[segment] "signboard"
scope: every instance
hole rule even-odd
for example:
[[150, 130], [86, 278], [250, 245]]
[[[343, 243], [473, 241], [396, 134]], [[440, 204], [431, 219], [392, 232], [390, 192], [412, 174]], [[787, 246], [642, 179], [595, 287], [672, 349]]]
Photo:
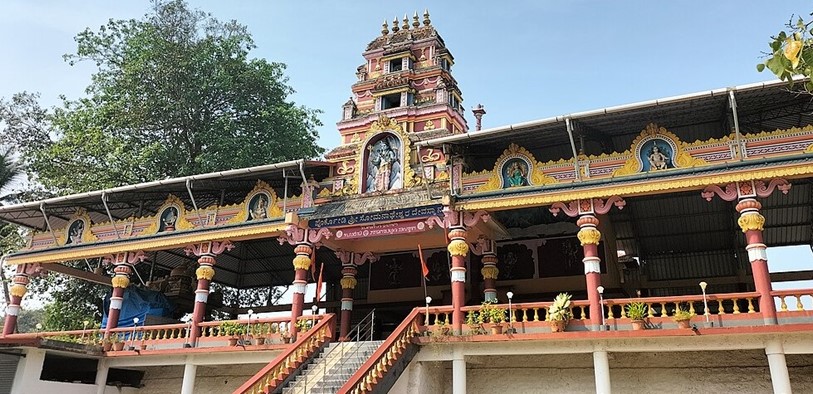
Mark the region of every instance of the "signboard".
[[338, 240], [397, 235], [409, 234], [426, 231], [427, 225], [423, 220], [412, 220], [407, 221], [367, 225], [341, 228], [335, 231], [335, 238]]

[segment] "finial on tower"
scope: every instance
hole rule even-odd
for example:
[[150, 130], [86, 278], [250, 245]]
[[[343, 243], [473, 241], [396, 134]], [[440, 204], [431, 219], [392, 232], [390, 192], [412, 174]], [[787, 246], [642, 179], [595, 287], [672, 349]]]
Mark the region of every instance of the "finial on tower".
[[420, 25], [419, 18], [417, 12], [416, 10], [413, 16], [413, 20], [412, 24], [413, 28], [418, 28]]
[[423, 15], [423, 23], [425, 26], [429, 26], [431, 24], [430, 15], [428, 9], [425, 9], [425, 11]]
[[382, 29], [381, 32], [383, 36], [385, 36], [389, 33], [388, 24], [387, 20], [385, 19], [382, 25]]
[[484, 114], [486, 114], [485, 108], [482, 104], [478, 104], [477, 106], [472, 109], [472, 111], [476, 119], [476, 126], [475, 130], [478, 131], [482, 129], [482, 126], [481, 121]]
[[398, 24], [398, 19], [396, 15], [393, 20], [392, 31], [393, 33], [397, 33], [400, 30]]
[[409, 20], [406, 13], [404, 15], [402, 27], [403, 30], [407, 30], [410, 28], [409, 24]]

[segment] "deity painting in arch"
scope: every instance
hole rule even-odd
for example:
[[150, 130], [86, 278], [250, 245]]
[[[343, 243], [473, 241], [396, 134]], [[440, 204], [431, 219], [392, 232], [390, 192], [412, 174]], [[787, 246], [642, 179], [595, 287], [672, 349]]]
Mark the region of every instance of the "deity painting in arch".
[[643, 165], [642, 171], [654, 171], [675, 168], [672, 159], [673, 151], [669, 144], [665, 140], [656, 138], [645, 142], [641, 147], [639, 153], [641, 161]]
[[520, 187], [529, 185], [528, 178], [528, 165], [522, 158], [514, 158], [507, 161], [503, 166], [502, 172], [503, 178], [503, 188]]
[[374, 143], [367, 146], [368, 152], [366, 175], [366, 187], [365, 192], [381, 192], [403, 188], [402, 174], [402, 164], [400, 159], [401, 151], [401, 142], [397, 136], [386, 134], [385, 136]]
[[160, 225], [159, 232], [166, 231], [174, 231], [178, 217], [178, 209], [174, 207], [169, 207], [162, 212], [160, 218]]
[[84, 220], [76, 220], [69, 225], [67, 237], [65, 244], [77, 244], [82, 243], [82, 235], [84, 231], [85, 225]]
[[263, 193], [259, 193], [250, 200], [248, 209], [249, 213], [248, 220], [260, 220], [268, 218], [268, 213], [269, 199], [267, 195]]

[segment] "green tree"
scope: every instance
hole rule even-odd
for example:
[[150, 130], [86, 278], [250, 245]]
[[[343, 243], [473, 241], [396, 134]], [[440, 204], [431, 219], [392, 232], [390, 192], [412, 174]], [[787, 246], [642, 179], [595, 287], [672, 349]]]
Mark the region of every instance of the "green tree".
[[[796, 76], [802, 76], [810, 78], [813, 74], [813, 33], [812, 22], [805, 22], [800, 16], [794, 24], [792, 17], [785, 30], [781, 31], [775, 36], [771, 37], [770, 48], [766, 61], [757, 65], [757, 70], [761, 72], [767, 69], [780, 79], [788, 82], [792, 85]], [[813, 92], [813, 82], [806, 80], [803, 87], [809, 92]]]
[[5, 140], [18, 141], [24, 166], [48, 189], [60, 193], [84, 191], [132, 183], [318, 156], [323, 150], [316, 145], [319, 112], [295, 104], [288, 98], [293, 92], [284, 75], [284, 64], [248, 57], [255, 44], [247, 29], [234, 21], [224, 23], [203, 12], [190, 9], [182, 0], [154, 1], [151, 13], [138, 20], [112, 20], [95, 31], [87, 29], [76, 36], [77, 52], [64, 57], [70, 65], [88, 60], [98, 66], [87, 89], [88, 97], [77, 100], [65, 100], [60, 108], [48, 112], [38, 106], [36, 94], [16, 94], [0, 111], [7, 125], [0, 134]]
[[[183, 0], [155, 0], [150, 13], [140, 19], [112, 20], [95, 31], [88, 28], [76, 36], [77, 51], [63, 56], [68, 63], [91, 62], [96, 65], [86, 97], [73, 100], [63, 98], [62, 106], [52, 109], [41, 108], [38, 94], [22, 92], [0, 102], [0, 141], [13, 141], [22, 166], [32, 179], [45, 189], [31, 191], [30, 196], [73, 193], [153, 180], [318, 156], [324, 151], [316, 145], [319, 111], [296, 105], [289, 97], [294, 92], [284, 74], [285, 64], [249, 57], [256, 45], [246, 28], [234, 21], [222, 22], [204, 12], [191, 9]], [[50, 276], [32, 282], [32, 292], [48, 288], [51, 302], [44, 308], [46, 327], [55, 329], [80, 327], [82, 321], [100, 313], [100, 295], [110, 289], [57, 275]], [[251, 292], [238, 292], [242, 296], [251, 297]]]

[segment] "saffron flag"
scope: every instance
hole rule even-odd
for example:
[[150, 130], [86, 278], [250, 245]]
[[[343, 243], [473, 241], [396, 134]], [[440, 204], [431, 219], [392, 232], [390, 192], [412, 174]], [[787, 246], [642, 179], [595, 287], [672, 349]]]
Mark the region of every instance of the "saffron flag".
[[419, 259], [420, 259], [423, 277], [427, 278], [429, 274], [429, 270], [426, 264], [420, 244], [418, 244]]
[[323, 283], [323, 276], [324, 266], [324, 262], [321, 266], [319, 274], [318, 281], [316, 281], [316, 292], [314, 296], [314, 304], [318, 304], [318, 301], [321, 300], [321, 290]]
[[316, 279], [315, 273], [316, 255], [316, 249], [314, 246], [311, 251], [311, 256], [310, 254], [311, 262], [310, 268], [312, 280], [315, 281]]

